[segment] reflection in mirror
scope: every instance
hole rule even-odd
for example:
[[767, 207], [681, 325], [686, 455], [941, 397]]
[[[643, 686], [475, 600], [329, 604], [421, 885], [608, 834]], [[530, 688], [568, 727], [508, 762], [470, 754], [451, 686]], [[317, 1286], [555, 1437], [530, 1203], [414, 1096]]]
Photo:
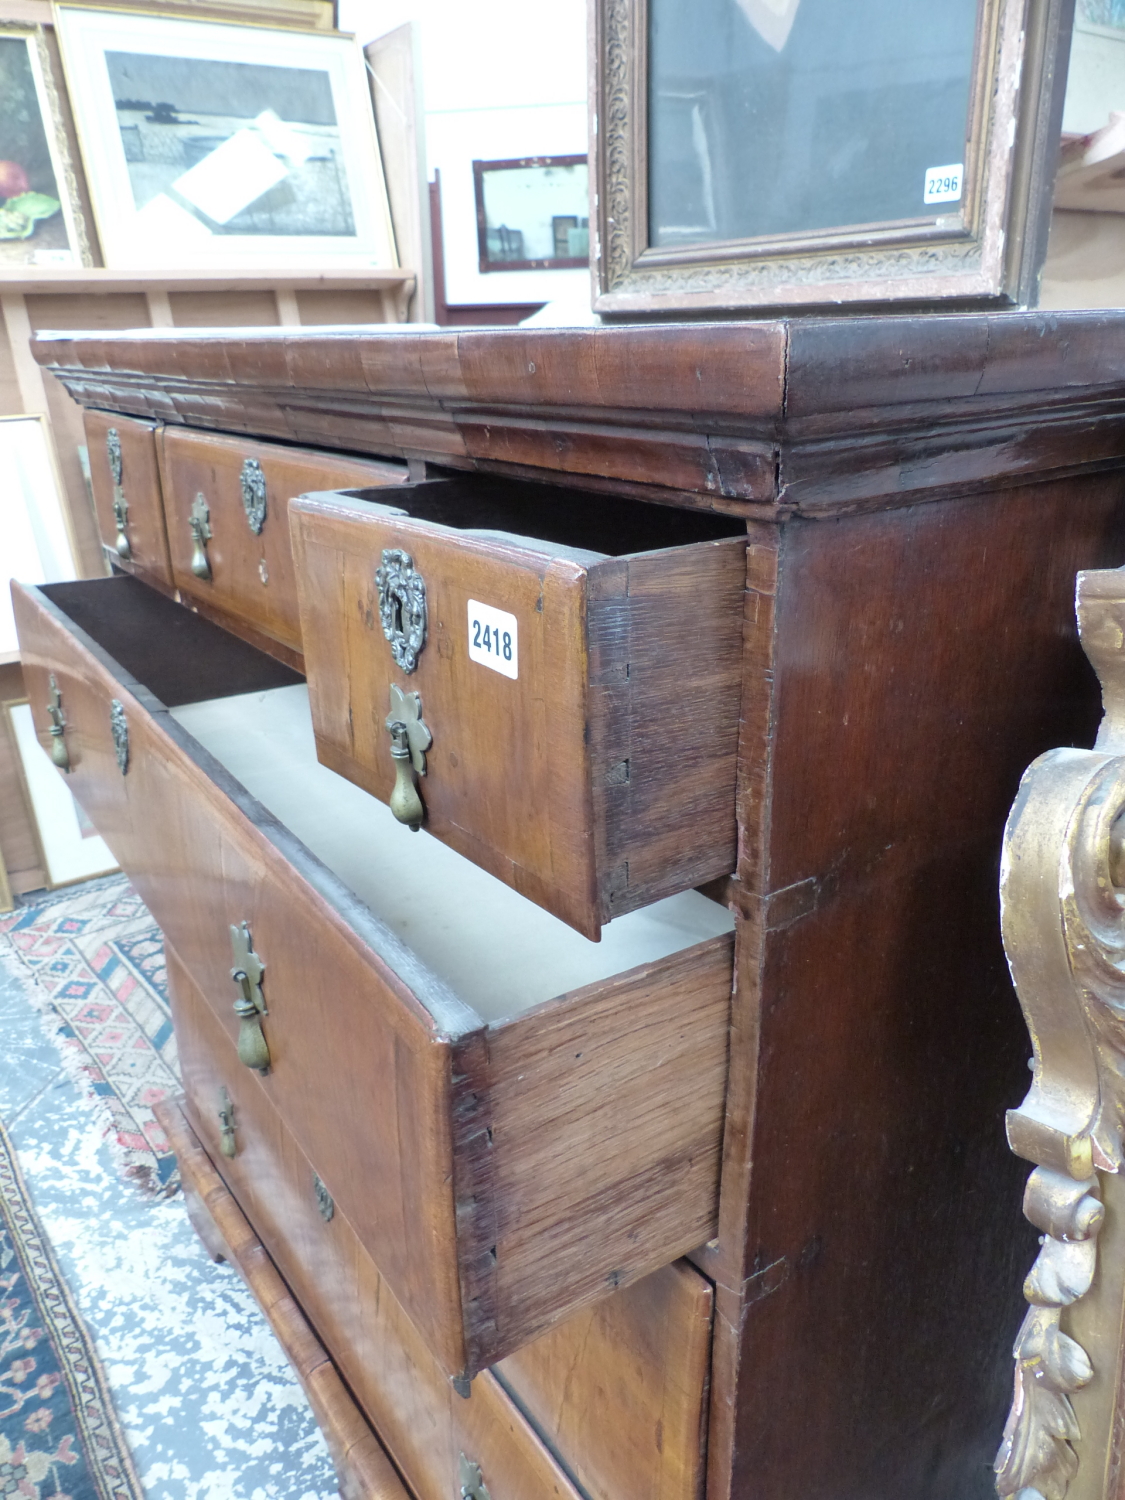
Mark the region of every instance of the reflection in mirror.
[[978, 10], [975, 0], [744, 0], [649, 0], [649, 82], [648, 123], [649, 244], [656, 248], [828, 230], [836, 227], [923, 220], [957, 213], [962, 199]]
[[588, 158], [584, 155], [473, 162], [477, 206], [480, 271], [574, 267], [586, 265], [589, 248]]

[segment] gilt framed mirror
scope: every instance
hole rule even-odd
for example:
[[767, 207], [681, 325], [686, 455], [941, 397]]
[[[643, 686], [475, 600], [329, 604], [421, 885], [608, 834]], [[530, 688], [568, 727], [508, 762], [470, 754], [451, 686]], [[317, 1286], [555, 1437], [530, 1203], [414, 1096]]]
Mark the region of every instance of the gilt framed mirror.
[[594, 306], [602, 314], [736, 310], [841, 304], [1032, 304], [1044, 253], [1075, 0], [810, 0], [591, 0], [597, 84], [592, 92]]

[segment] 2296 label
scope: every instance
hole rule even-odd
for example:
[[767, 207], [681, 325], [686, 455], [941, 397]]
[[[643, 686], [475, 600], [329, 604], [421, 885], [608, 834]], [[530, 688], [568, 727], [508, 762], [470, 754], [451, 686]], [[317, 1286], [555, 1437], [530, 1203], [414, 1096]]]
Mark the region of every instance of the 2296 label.
[[962, 194], [964, 165], [959, 163], [926, 169], [924, 185], [924, 204], [960, 201]]
[[516, 616], [471, 599], [468, 602], [468, 653], [471, 660], [486, 666], [513, 680], [518, 678], [518, 632]]

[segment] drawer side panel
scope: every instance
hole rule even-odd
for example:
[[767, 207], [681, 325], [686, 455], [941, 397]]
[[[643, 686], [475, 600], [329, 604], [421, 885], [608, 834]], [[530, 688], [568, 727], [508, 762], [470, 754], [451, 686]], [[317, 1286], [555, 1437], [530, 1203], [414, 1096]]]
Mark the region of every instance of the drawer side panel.
[[734, 938], [722, 936], [588, 990], [565, 996], [490, 1031], [492, 1217], [480, 1227], [494, 1238], [495, 1359], [542, 1334], [561, 1318], [675, 1259], [715, 1234], [729, 1035]]

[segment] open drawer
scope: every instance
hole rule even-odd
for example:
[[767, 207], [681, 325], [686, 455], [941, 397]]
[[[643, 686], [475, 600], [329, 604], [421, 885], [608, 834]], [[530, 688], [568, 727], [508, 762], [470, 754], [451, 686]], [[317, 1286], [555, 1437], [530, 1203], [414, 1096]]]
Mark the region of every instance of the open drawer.
[[[746, 562], [745, 524], [727, 517], [479, 475], [342, 494], [307, 495], [290, 502], [291, 529], [314, 724], [321, 761], [382, 799], [405, 809], [431, 833], [593, 939], [609, 919], [730, 872], [736, 861], [735, 788]], [[412, 761], [391, 751], [406, 735]]]
[[467, 1376], [519, 1348], [568, 1314], [670, 1261], [715, 1233], [732, 967], [730, 914], [694, 891], [617, 919], [595, 945], [436, 841], [397, 824], [387, 808], [317, 763], [304, 684], [284, 667], [128, 577], [13, 591], [29, 698], [43, 742], [52, 740], [48, 702], [57, 703], [73, 788], [141, 893], [212, 1011], [246, 1059], [246, 1079], [266, 1094], [414, 1323], [450, 1376]]

